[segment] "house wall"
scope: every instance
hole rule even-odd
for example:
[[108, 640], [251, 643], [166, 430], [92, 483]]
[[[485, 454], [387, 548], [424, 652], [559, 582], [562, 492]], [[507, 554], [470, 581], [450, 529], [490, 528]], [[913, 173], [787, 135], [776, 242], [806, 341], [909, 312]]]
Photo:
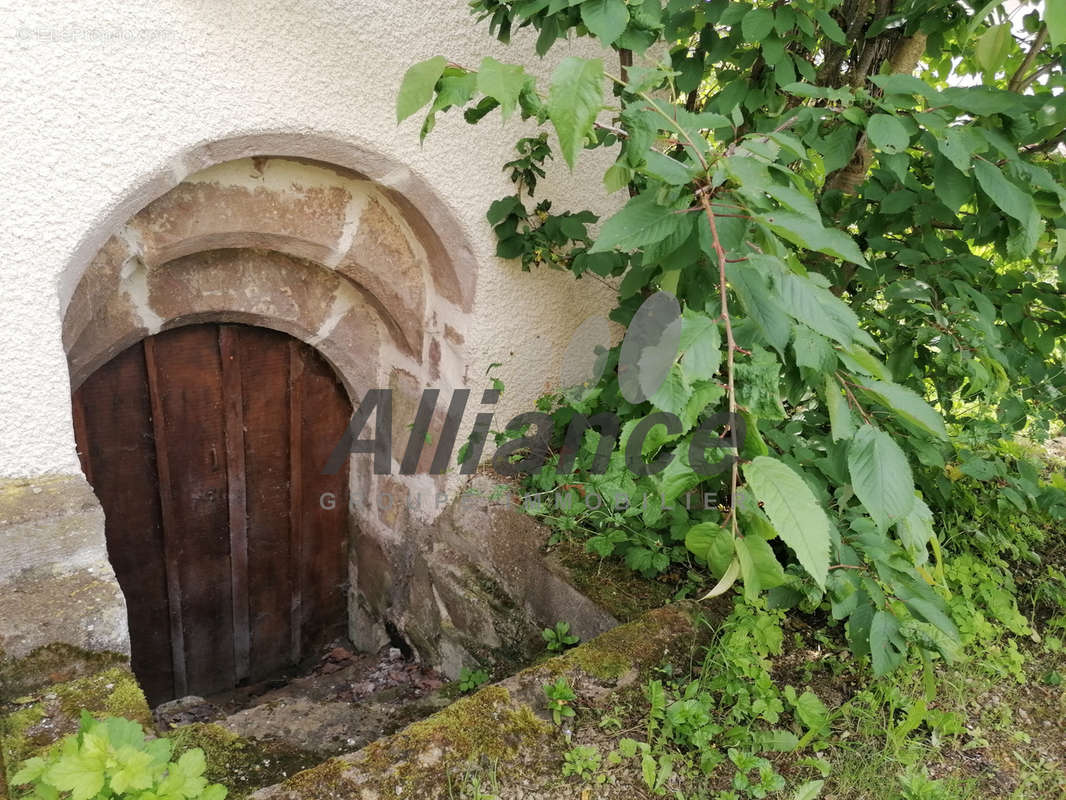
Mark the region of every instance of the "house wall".
[[[461, 328], [445, 394], [460, 379], [478, 395], [492, 362], [507, 388], [496, 419], [528, 409], [537, 395], [554, 384], [569, 337], [584, 319], [608, 307], [611, 293], [598, 283], [573, 281], [561, 272], [527, 272], [494, 257], [495, 241], [483, 215], [491, 202], [512, 190], [499, 165], [511, 158], [511, 144], [524, 130], [517, 120], [504, 127], [496, 116], [473, 128], [455, 114], [444, 115], [424, 145], [419, 144], [417, 119], [395, 126], [395, 93], [409, 64], [439, 53], [474, 68], [484, 55], [534, 64], [546, 76], [559, 56], [584, 53], [579, 45], [565, 45], [540, 64], [527, 45], [503, 49], [469, 16], [466, 0], [369, 0], [365, 2], [230, 0], [81, 0], [76, 4], [28, 4], [0, 1], [0, 95], [5, 98], [4, 144], [0, 151], [0, 195], [6, 224], [0, 228], [0, 311], [6, 347], [0, 363], [0, 552], [5, 563], [0, 573], [0, 649], [14, 655], [54, 638], [94, 648], [123, 649], [122, 598], [108, 570], [101, 515], [87, 494], [75, 451], [70, 402], [71, 378], [81, 380], [91, 365], [72, 358], [81, 330], [72, 330], [71, 313], [91, 320], [103, 307], [78, 307], [78, 289], [89, 267], [148, 205], [217, 166], [267, 156], [305, 159], [353, 171], [429, 227], [452, 263], [460, 292], [446, 301]], [[595, 177], [605, 164], [586, 157], [573, 175], [556, 169], [545, 187], [559, 208], [612, 208]], [[439, 323], [429, 316], [420, 320], [396, 319], [399, 342], [418, 327]], [[378, 263], [377, 294], [389, 294], [388, 263]], [[72, 600], [57, 610], [56, 588]], [[46, 632], [45, 620], [66, 621]], [[423, 343], [410, 340], [412, 358]], [[427, 385], [433, 370], [417, 379]]]

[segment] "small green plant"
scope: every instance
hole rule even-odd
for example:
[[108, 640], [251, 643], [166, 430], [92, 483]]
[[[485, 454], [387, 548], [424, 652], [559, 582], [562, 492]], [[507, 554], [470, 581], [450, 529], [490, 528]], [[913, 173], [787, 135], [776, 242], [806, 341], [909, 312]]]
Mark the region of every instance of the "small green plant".
[[561, 652], [579, 643], [580, 638], [570, 633], [570, 624], [563, 621], [558, 621], [553, 628], [545, 628], [542, 632], [542, 636], [546, 642], [548, 650], [554, 652]]
[[480, 668], [472, 670], [466, 666], [461, 669], [457, 683], [460, 691], [465, 694], [475, 691], [490, 680], [488, 672]]
[[30, 792], [24, 796], [42, 800], [55, 800], [69, 792], [69, 800], [107, 800], [124, 797], [146, 800], [224, 800], [228, 790], [220, 784], [210, 784], [203, 776], [206, 766], [204, 752], [198, 748], [187, 751], [175, 762], [171, 761], [172, 747], [170, 740], [164, 738], [145, 741], [144, 731], [138, 723], [114, 717], [99, 722], [83, 711], [78, 733], [65, 737], [45, 755], [26, 760], [10, 781], [15, 787], [30, 786]]
[[575, 716], [575, 711], [571, 704], [576, 699], [576, 695], [565, 677], [560, 677], [552, 684], [544, 685], [544, 691], [548, 700], [547, 709], [552, 715], [553, 721], [558, 725], [562, 724], [563, 719]]
[[476, 766], [458, 775], [449, 772], [447, 776], [448, 800], [499, 800], [500, 789], [497, 773], [497, 763], [493, 761], [487, 770]]
[[[734, 797], [764, 798], [783, 789], [785, 785], [784, 777], [778, 774], [769, 760], [750, 753], [731, 748], [727, 751], [729, 759], [736, 768], [732, 784], [737, 793]], [[724, 793], [728, 796], [733, 793]]]
[[600, 767], [603, 758], [595, 746], [576, 746], [564, 754], [564, 763], [562, 769], [562, 773], [564, 777], [575, 775], [584, 780], [591, 779]]

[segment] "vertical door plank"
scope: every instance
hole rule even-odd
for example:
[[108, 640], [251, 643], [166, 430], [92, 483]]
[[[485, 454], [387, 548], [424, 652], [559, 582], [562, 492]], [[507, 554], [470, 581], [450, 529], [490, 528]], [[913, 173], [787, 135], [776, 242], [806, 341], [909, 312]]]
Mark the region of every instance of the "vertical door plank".
[[[248, 521], [246, 495], [245, 428], [241, 362], [237, 327], [219, 326], [219, 338], [224, 406], [230, 550], [235, 677], [239, 683], [250, 678], [249, 573]], [[251, 383], [256, 393], [264, 388]]]
[[303, 588], [304, 589], [302, 564], [303, 556], [303, 535], [302, 512], [303, 502], [302, 470], [303, 466], [301, 424], [303, 409], [303, 361], [301, 349], [298, 342], [292, 339], [289, 343], [289, 390], [290, 406], [289, 410], [290, 430], [289, 452], [290, 462], [290, 545], [289, 554], [291, 598], [290, 609], [290, 625], [291, 629], [290, 656], [292, 663], [298, 663], [302, 655]]
[[[300, 661], [321, 645], [346, 631], [348, 464], [333, 477], [320, 472], [351, 417], [351, 404], [330, 366], [308, 346], [278, 332], [240, 326], [199, 325], [168, 331], [129, 349], [90, 377], [72, 398], [80, 459], [106, 511], [108, 550], [129, 607], [134, 668], [153, 705], [188, 693], [207, 695], [232, 688], [239, 680], [267, 678]], [[324, 507], [322, 497], [332, 496], [333, 508]]]
[[150, 337], [143, 343], [151, 408], [151, 416], [156, 453], [163, 536], [162, 540], [166, 572], [172, 663], [175, 697], [181, 697], [189, 693], [184, 640], [184, 628], [180, 574], [181, 559], [180, 528], [170, 476], [170, 462], [167, 430], [159, 383], [159, 374], [154, 339]]
[[232, 580], [229, 527], [228, 483], [221, 366], [217, 326], [191, 326], [158, 334], [153, 340], [158, 401], [166, 443], [166, 458], [160, 456], [160, 479], [169, 486], [177, 537], [185, 663], [188, 692], [204, 696], [235, 686]]
[[262, 328], [236, 327], [243, 387], [243, 412], [245, 431], [245, 478], [248, 518], [248, 576], [251, 634], [251, 680], [259, 680], [272, 676], [291, 664], [291, 616], [292, 580], [290, 560], [290, 521], [289, 336]]
[[[109, 558], [126, 599], [131, 639], [131, 665], [152, 706], [175, 697], [175, 674], [171, 651], [171, 618], [163, 540], [163, 527], [147, 371], [143, 344], [137, 343], [97, 370], [74, 394], [76, 444], [86, 473], [105, 512], [105, 529]], [[176, 606], [178, 623], [174, 629], [180, 633], [180, 606]]]
[[[348, 462], [334, 475], [323, 475], [322, 471], [332, 451], [350, 421], [352, 410], [346, 394], [329, 364], [309, 347], [301, 346], [302, 377], [300, 383], [303, 401], [300, 411], [300, 493], [303, 499], [300, 508], [300, 523], [303, 552], [302, 563], [303, 613], [301, 621], [303, 654], [307, 656], [332, 639], [345, 634], [348, 575], [347, 551], [348, 509]], [[323, 496], [332, 496], [332, 503], [322, 503]]]

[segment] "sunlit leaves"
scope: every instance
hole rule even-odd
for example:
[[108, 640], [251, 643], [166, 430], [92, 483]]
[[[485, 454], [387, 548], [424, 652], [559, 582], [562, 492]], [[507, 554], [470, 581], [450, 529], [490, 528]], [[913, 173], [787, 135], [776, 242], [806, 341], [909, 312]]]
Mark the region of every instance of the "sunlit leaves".
[[500, 105], [503, 118], [508, 119], [515, 110], [518, 104], [519, 97], [528, 80], [524, 68], [520, 65], [503, 64], [490, 57], [486, 57], [481, 63], [477, 76], [477, 89], [483, 94], [496, 100]]
[[867, 134], [872, 144], [879, 149], [889, 153], [898, 153], [903, 151], [907, 148], [910, 137], [904, 125], [897, 117], [885, 114], [876, 114], [871, 116], [867, 125]]
[[830, 523], [824, 511], [803, 479], [787, 465], [772, 457], [765, 456], [756, 458], [744, 467], [744, 475], [754, 495], [763, 505], [766, 513], [781, 539], [794, 551], [800, 563], [818, 585], [824, 588], [829, 566], [830, 540]]
[[974, 165], [974, 173], [978, 183], [991, 200], [1003, 211], [1021, 223], [1020, 237], [1014, 250], [1019, 257], [1027, 255], [1033, 250], [1042, 231], [1042, 220], [1031, 195], [1023, 191], [1005, 177], [999, 168], [983, 159], [978, 159]]
[[974, 50], [974, 57], [979, 67], [987, 74], [993, 75], [1001, 68], [1009, 53], [1013, 40], [1011, 30], [1011, 23], [1006, 22], [999, 25], [990, 27], [977, 39]]
[[438, 56], [411, 66], [405, 73], [397, 98], [397, 120], [401, 122], [415, 113], [433, 100], [434, 88], [441, 77], [447, 65], [447, 61], [444, 57]]
[[553, 73], [547, 104], [547, 113], [557, 133], [564, 158], [572, 169], [603, 105], [603, 62], [599, 59], [583, 59], [569, 56], [561, 62]]
[[941, 439], [947, 439], [947, 432], [942, 418], [939, 413], [913, 391], [905, 387], [884, 381], [862, 380], [862, 387], [877, 402], [888, 408], [907, 422]]
[[869, 425], [864, 425], [852, 436], [848, 446], [848, 468], [855, 494], [881, 529], [886, 530], [889, 525], [901, 521], [911, 513], [915, 504], [913, 476], [905, 454], [893, 438], [886, 433]]
[[209, 785], [203, 775], [206, 769], [205, 753], [198, 748], [186, 750], [176, 762], [171, 762], [171, 741], [165, 738], [145, 742], [144, 732], [137, 723], [119, 718], [97, 721], [83, 711], [79, 732], [66, 737], [44, 756], [28, 760], [11, 778], [14, 786], [32, 785], [34, 797], [55, 800], [61, 793], [73, 800], [104, 800], [108, 798], [158, 798], [162, 800], [224, 800], [228, 791], [221, 785]]
[[590, 252], [594, 253], [608, 251], [616, 248], [624, 250], [633, 250], [656, 243], [678, 231], [685, 222], [684, 215], [658, 205], [654, 194], [642, 193], [631, 199], [624, 208], [605, 222]]
[[810, 250], [819, 252], [860, 265], [865, 265], [866, 261], [854, 241], [845, 233], [837, 229], [825, 228], [821, 221], [802, 214], [788, 211], [776, 211], [757, 218], [780, 236], [798, 246]]
[[1054, 48], [1066, 43], [1066, 0], [1045, 0], [1045, 22], [1047, 26], [1050, 39]]
[[630, 15], [626, 3], [622, 0], [587, 0], [581, 4], [581, 17], [588, 30], [605, 45], [613, 44], [625, 30], [629, 22]]

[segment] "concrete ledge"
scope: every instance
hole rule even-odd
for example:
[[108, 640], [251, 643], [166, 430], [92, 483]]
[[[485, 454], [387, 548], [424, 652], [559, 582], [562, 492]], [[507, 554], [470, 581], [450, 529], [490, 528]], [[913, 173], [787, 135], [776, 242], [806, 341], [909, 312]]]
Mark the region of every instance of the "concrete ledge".
[[107, 556], [103, 512], [85, 477], [79, 474], [49, 476], [0, 482], [0, 653], [10, 659], [25, 656], [37, 647], [58, 642], [98, 651], [130, 652], [125, 602]]
[[[566, 653], [529, 668], [500, 683], [488, 687], [393, 735], [379, 740], [350, 755], [339, 757], [251, 795], [256, 800], [331, 800], [340, 797], [356, 800], [383, 800], [387, 798], [419, 798], [423, 800], [443, 800], [449, 797], [449, 780], [456, 780], [468, 767], [491, 765], [505, 797], [542, 797], [536, 787], [557, 778], [562, 756], [568, 745], [560, 728], [547, 720], [543, 686], [564, 675], [583, 703], [601, 700], [636, 683], [644, 673], [670, 658], [685, 662], [711, 631], [697, 620], [701, 610], [694, 605], [676, 605], [658, 609]], [[716, 607], [701, 612], [713, 621], [721, 616]]]

